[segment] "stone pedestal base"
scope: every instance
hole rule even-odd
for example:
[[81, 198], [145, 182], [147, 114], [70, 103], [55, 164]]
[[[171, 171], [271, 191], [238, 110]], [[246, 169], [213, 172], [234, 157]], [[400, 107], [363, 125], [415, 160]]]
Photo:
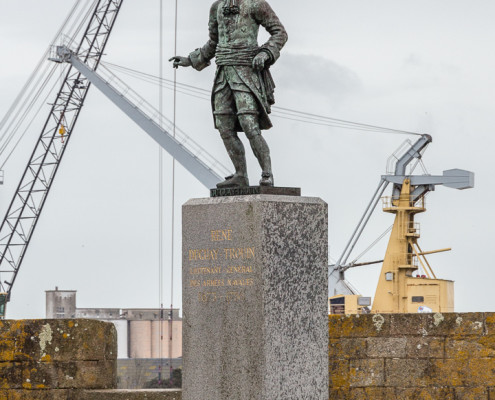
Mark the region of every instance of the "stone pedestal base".
[[190, 200], [183, 207], [183, 400], [328, 400], [327, 258], [328, 236], [327, 205], [321, 199], [289, 196], [253, 195]]

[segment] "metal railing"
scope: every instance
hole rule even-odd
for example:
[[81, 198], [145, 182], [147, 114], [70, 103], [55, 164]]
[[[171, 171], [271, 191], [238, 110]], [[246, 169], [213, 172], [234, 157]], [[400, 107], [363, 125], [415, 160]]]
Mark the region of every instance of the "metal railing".
[[[382, 208], [385, 209], [398, 208], [398, 205], [399, 199], [395, 197], [391, 196], [385, 196], [381, 198], [382, 202]], [[410, 207], [421, 208], [425, 208], [425, 198], [426, 197], [422, 196], [418, 198], [415, 196], [410, 196], [408, 206]]]

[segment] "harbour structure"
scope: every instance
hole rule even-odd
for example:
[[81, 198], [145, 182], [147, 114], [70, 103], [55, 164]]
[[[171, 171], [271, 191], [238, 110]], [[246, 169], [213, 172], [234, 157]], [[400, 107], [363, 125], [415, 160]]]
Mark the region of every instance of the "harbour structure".
[[136, 389], [143, 388], [146, 383], [158, 377], [168, 377], [172, 369], [180, 368], [182, 364], [182, 320], [179, 308], [105, 308], [101, 307], [91, 308], [78, 308], [76, 302], [77, 290], [61, 290], [57, 287], [53, 290], [46, 290], [46, 319], [92, 319], [111, 323], [115, 326], [117, 333], [117, 372], [119, 379], [119, 388], [126, 389]]
[[[329, 310], [330, 314], [369, 313], [454, 312], [454, 282], [446, 279], [438, 279], [425, 255], [451, 250], [449, 248], [424, 252], [419, 245], [420, 225], [415, 220], [415, 215], [426, 211], [425, 196], [439, 185], [462, 190], [474, 187], [474, 173], [459, 169], [445, 170], [442, 175], [414, 175], [411, 170], [407, 173], [407, 167], [412, 163], [416, 165], [421, 162], [423, 154], [433, 138], [429, 135], [423, 135], [414, 143], [407, 142], [392, 155], [389, 164], [390, 173], [382, 176], [378, 187], [374, 195], [340, 258], [335, 265], [330, 266], [329, 291]], [[358, 263], [357, 259], [347, 262], [368, 221], [380, 200], [383, 205], [383, 212], [395, 214], [395, 220], [390, 230], [389, 243], [383, 260]], [[344, 273], [347, 269], [378, 263], [382, 265], [372, 305], [369, 297], [362, 297], [345, 279]], [[382, 196], [390, 182], [393, 186], [391, 196]]]

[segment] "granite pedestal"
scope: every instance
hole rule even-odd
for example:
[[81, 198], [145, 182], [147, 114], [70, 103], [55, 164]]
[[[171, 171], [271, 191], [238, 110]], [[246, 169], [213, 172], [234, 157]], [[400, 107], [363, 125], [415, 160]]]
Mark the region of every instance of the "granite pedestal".
[[328, 353], [327, 270], [328, 228], [327, 205], [319, 198], [267, 195], [255, 195], [188, 200], [183, 209], [183, 400], [328, 400]]

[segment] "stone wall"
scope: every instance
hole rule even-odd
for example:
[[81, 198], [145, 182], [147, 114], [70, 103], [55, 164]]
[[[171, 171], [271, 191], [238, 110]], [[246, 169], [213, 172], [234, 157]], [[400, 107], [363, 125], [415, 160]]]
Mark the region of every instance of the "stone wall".
[[107, 389], [114, 388], [116, 383], [116, 333], [114, 325], [93, 320], [0, 320], [0, 400], [27, 400], [32, 399], [43, 400], [76, 399], [79, 393], [87, 389]]
[[[495, 400], [495, 313], [452, 314], [412, 314], [333, 316], [329, 318], [329, 347], [330, 399], [355, 400], [426, 400], [430, 399], [441, 400]], [[181, 391], [115, 391], [116, 377], [116, 335], [114, 325], [93, 320], [35, 320], [13, 321], [0, 321], [0, 400], [69, 400], [118, 399], [181, 400]]]
[[150, 389], [148, 390], [89, 390], [79, 394], [78, 400], [182, 400], [182, 394], [181, 390], [171, 389], [166, 389], [154, 390]]
[[[162, 360], [157, 358], [153, 359], [117, 359], [117, 389], [140, 389], [144, 388], [147, 382], [158, 377], [159, 370], [161, 365], [163, 379], [168, 378], [170, 370], [169, 363], [169, 359], [166, 358]], [[182, 367], [182, 358], [177, 358], [172, 360], [172, 365], [173, 369]]]
[[342, 316], [329, 316], [329, 345], [330, 399], [348, 399], [415, 400], [441, 399], [464, 400], [469, 399], [484, 400], [495, 399], [495, 313], [438, 314], [386, 314]]

